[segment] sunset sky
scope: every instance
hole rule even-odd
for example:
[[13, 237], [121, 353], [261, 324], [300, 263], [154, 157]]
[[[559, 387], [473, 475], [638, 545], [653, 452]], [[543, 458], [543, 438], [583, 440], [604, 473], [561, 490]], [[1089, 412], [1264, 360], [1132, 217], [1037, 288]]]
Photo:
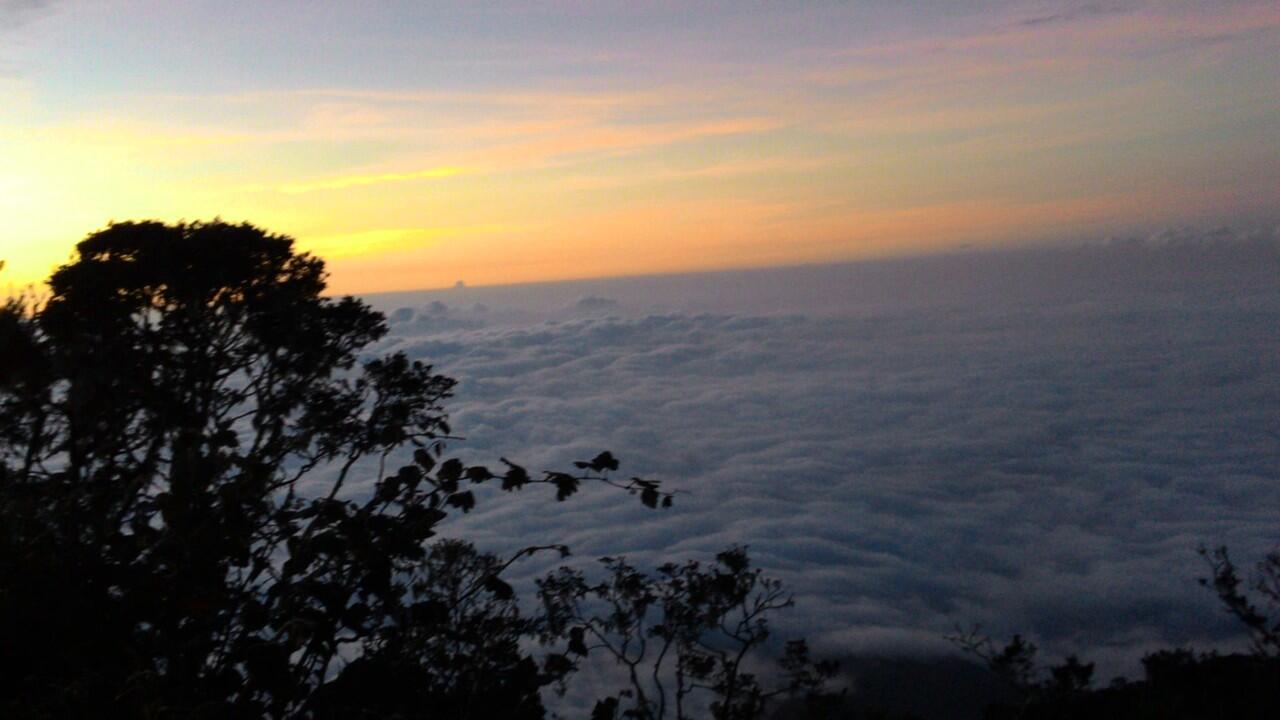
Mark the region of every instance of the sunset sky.
[[1280, 213], [1280, 3], [961, 3], [835, 2], [631, 3], [224, 2], [0, 0], [0, 259], [8, 261], [0, 285], [35, 283], [68, 257], [75, 242], [114, 219], [243, 219], [284, 234], [329, 260], [335, 291], [358, 292], [738, 267], [825, 262], [983, 247], [1141, 235], [1181, 226], [1275, 227]]

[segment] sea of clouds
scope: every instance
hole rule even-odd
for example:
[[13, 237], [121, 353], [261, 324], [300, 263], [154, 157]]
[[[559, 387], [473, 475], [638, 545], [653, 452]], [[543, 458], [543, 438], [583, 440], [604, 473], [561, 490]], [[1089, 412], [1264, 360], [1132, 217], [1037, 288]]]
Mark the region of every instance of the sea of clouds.
[[[785, 634], [805, 634], [825, 654], [924, 654], [951, 650], [941, 635], [978, 622], [993, 635], [1030, 634], [1052, 660], [1073, 651], [1100, 662], [1100, 671], [1133, 673], [1143, 651], [1178, 644], [1231, 648], [1241, 636], [1198, 579], [1207, 573], [1196, 546], [1227, 544], [1239, 560], [1254, 560], [1280, 540], [1280, 246], [1275, 235], [1216, 231], [1073, 248], [970, 253], [948, 257], [833, 266], [435, 291], [367, 298], [390, 317], [391, 335], [373, 351], [404, 351], [460, 381], [450, 411], [460, 441], [449, 450], [470, 462], [495, 464], [503, 455], [532, 469], [563, 469], [606, 448], [622, 458], [622, 473], [655, 479], [681, 491], [672, 509], [652, 511], [622, 493], [598, 486], [560, 504], [539, 486], [513, 496], [486, 487], [476, 510], [450, 529], [496, 552], [536, 543], [567, 543], [585, 567], [597, 556], [622, 554], [642, 564], [709, 556], [732, 543], [748, 544], [753, 560], [795, 591], [797, 607], [777, 621]], [[526, 584], [561, 561], [547, 557], [516, 566], [514, 577]]]

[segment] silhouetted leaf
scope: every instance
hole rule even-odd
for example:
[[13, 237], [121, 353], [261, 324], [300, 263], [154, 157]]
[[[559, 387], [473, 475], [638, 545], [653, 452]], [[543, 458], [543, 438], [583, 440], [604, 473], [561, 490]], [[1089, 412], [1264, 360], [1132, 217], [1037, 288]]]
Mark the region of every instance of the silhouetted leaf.
[[414, 461], [426, 472], [430, 472], [435, 465], [435, 458], [426, 450], [419, 448], [414, 451]]
[[569, 638], [568, 649], [570, 652], [585, 656], [589, 653], [585, 644], [584, 635], [585, 630], [581, 627], [575, 627], [569, 630]]
[[464, 468], [462, 462], [456, 458], [450, 458], [441, 464], [437, 472], [437, 478], [441, 481], [451, 481], [456, 482], [461, 478]]
[[577, 491], [580, 483], [579, 479], [565, 473], [550, 473], [548, 477], [549, 481], [556, 485], [557, 490], [556, 501], [562, 501], [566, 499]]
[[544, 660], [544, 669], [549, 675], [556, 676], [561, 676], [572, 671], [574, 666], [572, 661], [565, 655], [556, 653], [549, 653]]
[[591, 720], [616, 720], [617, 713], [619, 705], [619, 701], [617, 697], [606, 697], [596, 702], [591, 715]]
[[470, 511], [475, 505], [474, 495], [470, 490], [458, 493], [454, 493], [448, 497], [447, 502], [450, 506], [460, 508], [465, 513]]
[[509, 462], [504, 458], [502, 461], [509, 467], [503, 478], [502, 487], [504, 491], [518, 490], [531, 480], [524, 468]]
[[641, 494], [641, 500], [643, 504], [651, 508], [656, 508], [658, 503], [659, 495], [657, 491], [651, 488], [645, 488]]
[[411, 490], [416, 490], [423, 478], [423, 471], [418, 467], [414, 465], [401, 466], [397, 473], [400, 482], [406, 486]]
[[495, 575], [491, 575], [486, 578], [484, 582], [485, 589], [492, 593], [500, 600], [511, 600], [514, 596], [514, 590], [510, 585]]
[[591, 468], [597, 471], [615, 471], [619, 468], [619, 463], [609, 451], [604, 451], [597, 455], [590, 463]]

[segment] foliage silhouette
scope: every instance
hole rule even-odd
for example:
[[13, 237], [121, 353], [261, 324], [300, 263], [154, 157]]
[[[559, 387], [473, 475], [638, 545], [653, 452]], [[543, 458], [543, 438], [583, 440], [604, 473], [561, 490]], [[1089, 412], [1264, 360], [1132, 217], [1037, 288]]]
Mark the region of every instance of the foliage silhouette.
[[997, 702], [988, 707], [983, 716], [989, 720], [1075, 720], [1136, 719], [1199, 720], [1205, 718], [1272, 718], [1280, 715], [1280, 659], [1263, 655], [1196, 653], [1185, 649], [1159, 650], [1143, 657], [1144, 678], [1136, 681], [1116, 677], [1106, 688], [1092, 688], [1093, 663], [1082, 663], [1073, 655], [1044, 671], [1035, 664], [1036, 646], [1016, 635], [1002, 649], [976, 628], [949, 637], [958, 647], [981, 660], [1016, 691], [1018, 699], [1012, 702]]
[[[539, 691], [570, 672], [559, 653], [534, 654], [527, 640], [563, 641], [544, 618], [523, 616], [501, 572], [519, 557], [564, 547], [526, 548], [507, 561], [479, 552], [463, 541], [431, 541], [448, 517], [469, 512], [478, 500], [469, 487], [494, 480], [510, 493], [534, 484], [550, 485], [562, 501], [588, 482], [603, 482], [630, 492], [647, 506], [670, 505], [671, 496], [652, 481], [612, 481], [618, 461], [606, 452], [568, 472], [530, 473], [510, 461], [498, 472], [443, 456], [451, 430], [442, 406], [454, 382], [399, 353], [361, 362], [360, 351], [387, 332], [381, 316], [354, 298], [326, 299], [323, 261], [294, 251], [292, 240], [251, 226], [215, 222], [170, 225], [154, 222], [114, 224], [79, 243], [77, 258], [52, 274], [47, 301], [9, 300], [0, 311], [0, 612], [0, 709], [6, 716], [256, 717], [432, 717], [543, 716]], [[393, 453], [413, 448], [413, 462], [389, 469]]]
[[[1227, 611], [1243, 624], [1250, 637], [1255, 653], [1262, 657], [1280, 661], [1280, 550], [1274, 550], [1256, 564], [1252, 581], [1245, 585], [1225, 546], [1212, 551], [1202, 547], [1200, 553], [1210, 565], [1213, 577], [1200, 580], [1201, 584], [1212, 588]], [[1261, 598], [1266, 607], [1264, 612], [1248, 594], [1250, 589]]]
[[551, 634], [569, 637], [569, 653], [580, 660], [594, 652], [607, 658], [625, 670], [626, 689], [597, 703], [592, 716], [595, 720], [612, 720], [617, 717], [651, 720], [673, 717], [677, 720], [708, 715], [719, 720], [747, 720], [762, 717], [770, 701], [781, 696], [802, 697], [816, 704], [829, 700], [820, 691], [837, 670], [833, 662], [811, 662], [807, 645], [801, 640], [788, 642], [781, 663], [781, 686], [767, 690], [748, 663], [769, 637], [768, 615], [793, 603], [779, 582], [751, 567], [745, 548], [732, 548], [717, 555], [715, 566], [706, 567], [695, 561], [658, 567], [655, 577], [644, 574], [620, 558], [601, 558], [608, 576], [599, 583], [589, 584], [582, 573], [564, 567], [538, 583]]

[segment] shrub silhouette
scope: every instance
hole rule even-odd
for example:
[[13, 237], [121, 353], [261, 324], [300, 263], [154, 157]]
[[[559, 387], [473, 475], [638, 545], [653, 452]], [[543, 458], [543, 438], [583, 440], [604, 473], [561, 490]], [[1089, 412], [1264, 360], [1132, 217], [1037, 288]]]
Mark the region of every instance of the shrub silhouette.
[[601, 582], [590, 584], [582, 573], [564, 567], [539, 582], [539, 590], [551, 632], [569, 638], [569, 655], [584, 659], [594, 652], [624, 669], [625, 689], [596, 703], [592, 720], [613, 720], [618, 716], [648, 720], [710, 716], [718, 720], [740, 720], [762, 717], [773, 698], [802, 698], [819, 711], [832, 700], [819, 692], [836, 671], [834, 662], [811, 662], [805, 641], [789, 641], [781, 661], [782, 678], [777, 687], [771, 687], [751, 669], [752, 656], [769, 638], [768, 614], [793, 604], [781, 584], [751, 566], [745, 549], [735, 547], [718, 554], [714, 565], [707, 567], [696, 561], [663, 564], [651, 577], [632, 566], [623, 558], [601, 558], [608, 574]]
[[[598, 618], [565, 614], [563, 602], [584, 600], [587, 586], [526, 615], [502, 574], [516, 560], [540, 552], [569, 553], [564, 546], [530, 546], [504, 560], [460, 540], [434, 539], [441, 523], [476, 506], [472, 485], [492, 483], [513, 494], [530, 485], [548, 485], [564, 501], [590, 481], [628, 492], [649, 508], [671, 507], [673, 495], [651, 480], [613, 480], [620, 463], [606, 451], [570, 470], [532, 474], [510, 460], [495, 470], [444, 456], [451, 429], [442, 406], [454, 382], [400, 353], [361, 362], [360, 352], [388, 332], [382, 316], [354, 298], [326, 299], [323, 261], [294, 251], [292, 239], [251, 226], [216, 222], [168, 224], [152, 222], [114, 224], [79, 243], [77, 259], [53, 272], [46, 300], [10, 299], [0, 309], [0, 713], [7, 717], [543, 718], [542, 689], [562, 687], [585, 653], [584, 634]], [[751, 606], [756, 594], [670, 584], [702, 577], [694, 564], [641, 580], [636, 592], [662, 597], [668, 612], [753, 610], [747, 649], [764, 642], [764, 615], [783, 606], [780, 586], [748, 569], [745, 552], [734, 549], [731, 577], [745, 589], [764, 588], [768, 604]], [[723, 717], [759, 717], [763, 710], [761, 684], [734, 664], [707, 659], [713, 695]], [[800, 643], [784, 659], [791, 689], [815, 689], [831, 670], [811, 663]], [[709, 625], [672, 614], [663, 626], [686, 650]], [[632, 707], [626, 717], [661, 717]]]

